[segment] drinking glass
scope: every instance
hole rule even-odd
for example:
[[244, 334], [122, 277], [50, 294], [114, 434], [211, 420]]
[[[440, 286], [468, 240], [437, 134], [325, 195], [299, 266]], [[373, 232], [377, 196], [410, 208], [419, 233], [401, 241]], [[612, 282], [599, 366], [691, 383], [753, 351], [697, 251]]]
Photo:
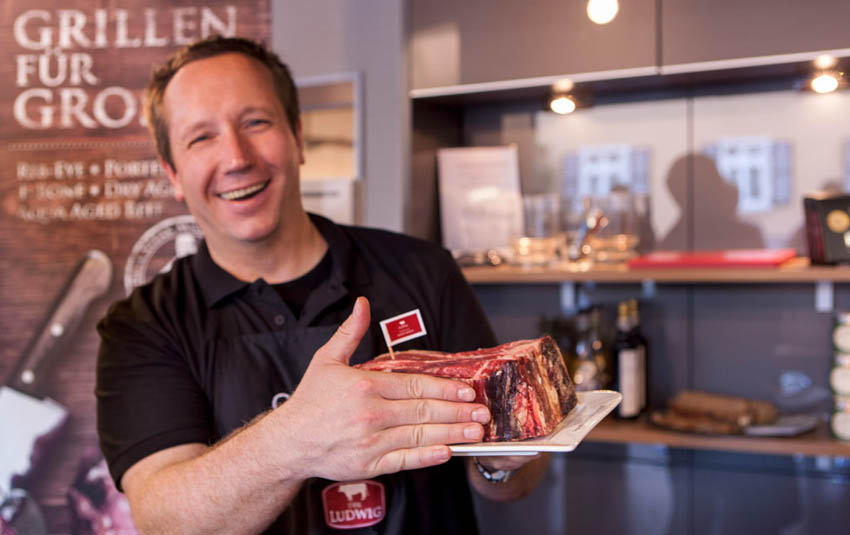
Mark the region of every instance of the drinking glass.
[[590, 202], [604, 217], [603, 223], [597, 231], [589, 237], [590, 253], [593, 260], [598, 263], [618, 263], [625, 262], [637, 255], [636, 249], [639, 242], [639, 214], [637, 208], [638, 197], [632, 194], [628, 189], [614, 187], [610, 193], [604, 196], [592, 198]]
[[565, 240], [561, 220], [561, 214], [560, 197], [554, 193], [523, 195], [523, 235], [513, 242], [514, 256], [514, 262], [522, 265], [537, 266], [549, 264], [557, 260]]

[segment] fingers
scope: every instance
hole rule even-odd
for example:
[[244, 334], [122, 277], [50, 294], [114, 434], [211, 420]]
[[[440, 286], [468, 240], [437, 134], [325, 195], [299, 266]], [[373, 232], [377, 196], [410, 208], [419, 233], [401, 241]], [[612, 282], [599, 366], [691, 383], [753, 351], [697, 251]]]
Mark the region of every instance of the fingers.
[[368, 329], [370, 320], [370, 309], [368, 300], [364, 297], [358, 297], [354, 305], [352, 313], [337, 330], [327, 343], [316, 352], [314, 358], [336, 361], [344, 364], [348, 364], [349, 359], [356, 349], [362, 338]]
[[394, 473], [403, 470], [410, 470], [429, 467], [444, 463], [450, 459], [451, 455], [450, 449], [443, 445], [420, 448], [404, 449], [392, 451], [386, 454], [377, 460], [373, 469], [375, 473]]
[[382, 423], [387, 427], [391, 427], [418, 424], [441, 423], [461, 423], [476, 422], [480, 424], [486, 424], [490, 419], [489, 410], [483, 405], [471, 403], [462, 403], [437, 400], [412, 399], [395, 401], [386, 404], [386, 408], [381, 411]]
[[453, 401], [473, 401], [476, 395], [474, 390], [466, 384], [459, 381], [420, 374], [402, 373], [371, 372], [377, 382], [377, 392], [386, 399], [421, 399], [426, 398]]
[[482, 425], [475, 423], [457, 424], [433, 424], [402, 426], [389, 429], [382, 433], [381, 442], [386, 453], [377, 459], [373, 469], [378, 473], [387, 473], [432, 466], [447, 461], [451, 454], [447, 444], [473, 443], [480, 441], [483, 437], [484, 431]]
[[443, 424], [424, 424], [401, 426], [388, 429], [381, 433], [379, 440], [387, 451], [403, 449], [441, 445], [472, 443], [481, 441], [484, 434], [483, 425], [473, 422], [465, 423]]

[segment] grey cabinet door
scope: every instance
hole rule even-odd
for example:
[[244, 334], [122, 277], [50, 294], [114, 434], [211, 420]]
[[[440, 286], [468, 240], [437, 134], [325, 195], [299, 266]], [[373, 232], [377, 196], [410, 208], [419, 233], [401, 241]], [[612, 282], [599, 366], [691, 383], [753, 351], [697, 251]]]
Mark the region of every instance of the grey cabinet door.
[[620, 11], [613, 21], [605, 25], [598, 25], [590, 21], [586, 14], [586, 0], [535, 0], [529, 1], [499, 0], [411, 0], [409, 4], [411, 87], [415, 89], [569, 74], [656, 66], [656, 0], [631, 0], [620, 3]]
[[694, 0], [662, 0], [661, 4], [661, 64], [666, 66], [687, 63], [848, 48], [850, 44], [850, 35], [846, 28], [846, 22], [850, 16], [850, 3], [843, 0], [747, 0], [713, 0], [709, 2]]

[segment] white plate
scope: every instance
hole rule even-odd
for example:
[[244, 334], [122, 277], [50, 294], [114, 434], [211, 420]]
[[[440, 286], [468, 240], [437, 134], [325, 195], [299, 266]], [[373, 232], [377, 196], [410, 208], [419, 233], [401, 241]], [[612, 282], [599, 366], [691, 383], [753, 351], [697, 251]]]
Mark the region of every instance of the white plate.
[[772, 437], [795, 436], [815, 429], [822, 418], [817, 414], [782, 415], [772, 425], [755, 425], [744, 428], [743, 433], [748, 435]]
[[587, 434], [609, 413], [620, 403], [622, 396], [619, 392], [606, 390], [577, 392], [578, 404], [560, 423], [553, 432], [546, 436], [514, 442], [486, 442], [450, 445], [453, 456], [493, 456], [516, 455], [532, 455], [542, 452], [568, 452], [574, 450]]

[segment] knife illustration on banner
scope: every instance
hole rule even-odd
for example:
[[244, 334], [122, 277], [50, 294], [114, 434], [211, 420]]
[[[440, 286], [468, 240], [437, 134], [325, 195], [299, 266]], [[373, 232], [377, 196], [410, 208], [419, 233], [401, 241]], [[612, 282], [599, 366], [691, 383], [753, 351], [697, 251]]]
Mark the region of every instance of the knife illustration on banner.
[[49, 368], [60, 355], [78, 326], [90, 304], [106, 293], [112, 281], [112, 262], [102, 251], [92, 250], [85, 253], [75, 266], [69, 278], [53, 303], [44, 322], [37, 330], [6, 384], [0, 387], [0, 427], [5, 437], [0, 443], [0, 523], [18, 533], [38, 533], [45, 530], [38, 523], [43, 520], [36, 504], [27, 494], [28, 478], [46, 454], [46, 450], [67, 422], [69, 415], [65, 407], [44, 395], [44, 380]]

